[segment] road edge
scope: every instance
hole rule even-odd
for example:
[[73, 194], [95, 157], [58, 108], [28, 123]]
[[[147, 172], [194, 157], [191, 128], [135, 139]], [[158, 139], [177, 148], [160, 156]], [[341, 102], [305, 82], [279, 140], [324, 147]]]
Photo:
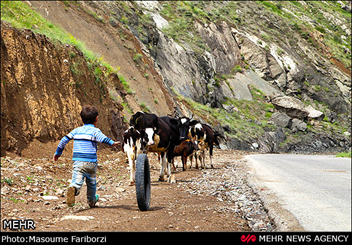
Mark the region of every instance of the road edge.
[[272, 192], [268, 189], [265, 185], [256, 175], [256, 170], [254, 169], [252, 160], [250, 158], [251, 155], [244, 156], [244, 157], [247, 174], [247, 183], [250, 188], [252, 188], [253, 192], [262, 200], [264, 207], [269, 217], [274, 223], [276, 227], [276, 231], [286, 231], [290, 232], [295, 231], [306, 231], [301, 225], [294, 215], [280, 204], [280, 199]]

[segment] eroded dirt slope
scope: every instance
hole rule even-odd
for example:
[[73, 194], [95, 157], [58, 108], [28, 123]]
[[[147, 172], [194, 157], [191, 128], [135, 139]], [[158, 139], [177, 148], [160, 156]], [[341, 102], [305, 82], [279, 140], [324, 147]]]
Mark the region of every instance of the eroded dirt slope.
[[5, 155], [5, 151], [10, 151], [20, 154], [35, 139], [44, 143], [59, 139], [76, 127], [83, 125], [79, 116], [82, 104], [91, 104], [97, 107], [99, 112], [99, 128], [109, 137], [121, 139], [123, 131], [126, 127], [123, 122], [122, 107], [110, 99], [107, 83], [117, 93], [122, 92], [123, 88], [116, 74], [105, 75], [104, 68], [96, 64], [88, 64], [82, 53], [72, 46], [59, 43], [55, 44], [44, 35], [36, 34], [29, 30], [19, 30], [11, 27], [4, 22], [1, 23], [1, 147], [1, 156]]

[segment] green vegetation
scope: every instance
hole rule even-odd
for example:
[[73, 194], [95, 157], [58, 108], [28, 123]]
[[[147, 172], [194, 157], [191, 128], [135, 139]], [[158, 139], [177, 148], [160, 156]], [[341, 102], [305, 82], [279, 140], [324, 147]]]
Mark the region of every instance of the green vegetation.
[[145, 103], [142, 102], [140, 105], [141, 110], [146, 113], [150, 113], [150, 111], [148, 107], [147, 107]]
[[126, 80], [122, 75], [118, 75], [118, 77], [123, 86], [125, 90], [128, 94], [132, 94], [133, 92], [130, 88], [129, 84]]
[[[78, 49], [82, 51], [88, 62], [97, 62], [102, 65], [106, 67], [108, 73], [116, 71], [108, 63], [103, 60], [103, 57], [99, 57], [93, 52], [87, 48], [83, 42], [77, 39], [72, 35], [61, 28], [55, 25], [51, 22], [32, 9], [27, 3], [20, 1], [1, 1], [1, 19], [10, 23], [13, 27], [18, 28], [22, 28], [31, 29], [33, 32], [42, 34], [50, 38], [54, 44], [58, 41], [60, 42], [69, 44], [74, 46]], [[75, 67], [71, 67], [71, 71], [76, 72]], [[70, 57], [72, 58], [73, 54], [70, 52]]]
[[140, 60], [141, 62], [141, 60], [143, 56], [144, 55], [138, 53], [134, 55], [133, 59], [137, 64]]
[[344, 157], [351, 158], [351, 151], [347, 152], [342, 152], [337, 154], [336, 156], [339, 157]]
[[192, 111], [197, 115], [213, 125], [217, 125], [219, 122], [222, 125], [228, 125], [230, 129], [230, 132], [226, 132], [227, 135], [241, 139], [249, 139], [258, 138], [268, 129], [274, 130], [277, 127], [268, 123], [271, 116], [271, 112], [274, 108], [272, 104], [265, 101], [264, 94], [258, 89], [251, 87], [250, 89], [253, 97], [253, 101], [228, 99], [222, 104], [233, 108], [233, 112], [229, 113], [229, 112], [219, 108], [213, 108], [203, 105], [192, 100], [179, 95], [178, 98], [192, 108]]
[[[298, 33], [303, 38], [307, 40], [309, 44], [321, 51], [326, 48], [324, 45], [326, 45], [333, 57], [343, 63], [347, 68], [351, 69], [351, 52], [346, 52], [347, 49], [351, 51], [351, 43], [350, 39], [348, 40], [347, 35], [343, 29], [351, 22], [351, 14], [341, 8], [341, 4], [336, 1], [307, 1], [303, 2], [297, 1], [282, 1], [274, 3], [271, 1], [257, 1], [258, 6], [264, 6], [266, 10], [277, 15], [283, 28], [291, 26], [290, 28]], [[286, 37], [290, 38], [290, 46], [295, 44], [293, 32], [289, 32]], [[316, 32], [321, 32], [323, 39], [323, 45], [321, 43]], [[276, 35], [274, 29], [271, 28], [266, 30], [268, 32], [272, 35]], [[312, 21], [307, 21], [308, 18]]]
[[14, 179], [10, 178], [4, 178], [6, 179], [2, 179], [1, 181], [2, 182], [0, 183], [5, 182], [10, 186], [12, 186], [14, 183]]
[[[79, 50], [83, 53], [88, 65], [88, 68], [92, 73], [94, 77], [94, 83], [99, 88], [100, 94], [100, 101], [102, 101], [106, 92], [106, 83], [104, 81], [109, 73], [117, 73], [120, 67], [116, 69], [106, 62], [104, 60], [103, 56], [99, 57], [85, 46], [84, 42], [77, 39], [72, 35], [61, 28], [55, 25], [35, 11], [26, 3], [21, 1], [1, 1], [1, 19], [10, 23], [13, 27], [30, 29], [36, 33], [42, 34], [50, 38], [54, 45], [58, 44], [59, 42], [75, 46]], [[69, 53], [69, 58], [73, 61], [70, 65], [70, 69], [76, 80], [69, 84], [78, 88], [84, 83], [80, 78], [83, 73], [82, 67], [83, 63], [81, 58], [71, 51]], [[119, 78], [124, 88], [128, 94], [132, 94], [132, 90], [130, 88], [128, 83], [122, 75], [118, 75]], [[79, 3], [68, 1], [63, 2], [67, 8], [73, 4], [78, 5]], [[87, 12], [100, 20], [99, 16], [91, 12]], [[116, 99], [116, 95], [110, 95], [111, 99]], [[140, 60], [142, 55], [138, 54], [137, 59]]]
[[[304, 38], [312, 48], [318, 49], [321, 53], [327, 57], [326, 51], [331, 53], [333, 57], [343, 63], [347, 68], [351, 69], [351, 52], [345, 50], [351, 50], [351, 42], [344, 30], [351, 21], [351, 14], [341, 8], [340, 2], [334, 1], [281, 1], [277, 2], [273, 1], [255, 1], [257, 8], [251, 4], [250, 10], [242, 7], [247, 3], [239, 1], [163, 1], [160, 14], [169, 21], [169, 26], [163, 29], [163, 32], [172, 38], [181, 45], [185, 43], [189, 44], [196, 52], [201, 53], [209, 48], [196, 29], [194, 23], [208, 24], [211, 22], [218, 23], [221, 21], [225, 21], [231, 26], [240, 24], [260, 36], [267, 42], [281, 42], [285, 43], [289, 42], [291, 46], [297, 45], [297, 34]], [[260, 16], [251, 15], [258, 11], [265, 11]], [[271, 22], [280, 23], [274, 29]], [[322, 33], [323, 43], [318, 34], [317, 32]], [[270, 16], [266, 20], [262, 16]], [[271, 16], [275, 15], [275, 21]], [[346, 0], [344, 4], [348, 4]]]

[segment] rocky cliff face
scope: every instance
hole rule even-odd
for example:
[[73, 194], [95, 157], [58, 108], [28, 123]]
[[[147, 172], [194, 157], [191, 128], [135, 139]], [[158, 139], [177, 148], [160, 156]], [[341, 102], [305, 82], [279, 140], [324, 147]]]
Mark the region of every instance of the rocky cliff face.
[[[62, 27], [86, 43], [87, 47], [102, 57], [119, 70], [129, 83], [129, 92], [122, 86], [115, 74], [102, 76], [104, 86], [95, 82], [94, 74], [85, 60], [73, 46], [56, 48], [47, 42], [30, 41], [20, 35], [9, 38], [10, 29], [2, 31], [2, 78], [2, 104], [6, 105], [2, 113], [2, 132], [9, 136], [9, 140], [1, 139], [6, 149], [16, 149], [16, 141], [27, 142], [34, 138], [39, 138], [44, 141], [56, 136], [66, 127], [72, 128], [80, 123], [71, 115], [76, 115], [80, 105], [92, 98], [103, 112], [106, 130], [112, 135], [118, 135], [117, 130], [110, 126], [122, 128], [121, 124], [112, 119], [125, 114], [125, 119], [138, 110], [146, 109], [159, 115], [172, 114], [174, 105], [184, 115], [189, 116], [197, 111], [190, 103], [184, 103], [183, 98], [192, 100], [226, 115], [216, 116], [214, 127], [227, 137], [228, 147], [251, 150], [268, 149], [262, 151], [293, 151], [304, 141], [308, 146], [302, 146], [299, 151], [327, 151], [331, 148], [337, 151], [349, 149], [350, 145], [351, 95], [351, 65], [348, 58], [351, 54], [350, 48], [351, 26], [343, 24], [352, 17], [346, 6], [339, 6], [334, 3], [282, 3], [241, 1], [237, 2], [177, 2], [171, 1], [99, 2], [69, 2], [30, 2], [31, 7], [56, 24]], [[319, 120], [290, 115], [286, 126], [281, 126], [281, 120], [270, 116], [276, 110], [268, 106], [276, 96], [285, 96], [301, 101], [306, 109], [308, 105], [322, 112]], [[245, 124], [255, 123], [261, 134], [236, 136], [236, 125], [231, 125], [229, 118], [239, 118]], [[239, 107], [242, 101], [250, 101], [263, 104], [264, 111], [246, 112]], [[21, 99], [17, 102], [26, 108], [13, 106], [12, 98], [18, 94]], [[253, 87], [260, 90], [257, 94], [265, 94], [266, 100], [253, 95]], [[19, 116], [18, 124], [15, 115], [22, 115], [19, 111], [27, 111], [27, 116]], [[207, 117], [197, 113], [198, 119], [207, 122]], [[23, 132], [26, 136], [14, 136], [14, 131]], [[56, 108], [57, 112], [48, 114], [49, 108]], [[61, 125], [56, 122], [62, 115], [64, 119]], [[30, 125], [22, 126], [28, 122], [27, 118], [31, 118]], [[55, 52], [54, 56], [46, 52]], [[45, 39], [37, 34], [30, 34]], [[17, 33], [25, 32], [12, 30]]]
[[[196, 19], [193, 24], [193, 32], [201, 37], [206, 48], [201, 52], [194, 51], [186, 42], [177, 43], [158, 29], [156, 24], [154, 32], [158, 33], [159, 38], [154, 44], [153, 50], [155, 62], [160, 68], [165, 81], [169, 88], [173, 87], [177, 92], [183, 96], [191, 98], [204, 104], [208, 103], [213, 106], [220, 107], [224, 97], [230, 97], [242, 98], [228, 90], [236, 90], [236, 84], [231, 85], [234, 75], [234, 69], [256, 71], [251, 78], [244, 73], [248, 80], [254, 82], [259, 80], [262, 86], [276, 88], [266, 90], [265, 93], [284, 93], [305, 100], [315, 100], [327, 104], [330, 109], [338, 113], [346, 113], [350, 111], [351, 82], [350, 69], [340, 69], [332, 62], [322, 55], [319, 49], [313, 46], [292, 29], [288, 28], [284, 29], [278, 25], [283, 24], [276, 18], [267, 16], [266, 12], [255, 7], [256, 3], [241, 3], [241, 7], [245, 7], [250, 14], [259, 15], [268, 26], [273, 25], [283, 37], [288, 30], [292, 32], [292, 39], [287, 37], [282, 40], [268, 40], [268, 33], [266, 29], [261, 30], [261, 36], [248, 32], [247, 27], [238, 24], [230, 26], [224, 21], [205, 23], [200, 22]], [[147, 7], [149, 11], [157, 15], [163, 7], [156, 3]], [[218, 85], [215, 80], [216, 75], [227, 76]], [[318, 38], [316, 33], [311, 33], [313, 39]], [[289, 42], [294, 38], [298, 39], [298, 43]], [[346, 28], [346, 35], [350, 34], [350, 29]], [[243, 8], [239, 8], [238, 11], [243, 12]]]

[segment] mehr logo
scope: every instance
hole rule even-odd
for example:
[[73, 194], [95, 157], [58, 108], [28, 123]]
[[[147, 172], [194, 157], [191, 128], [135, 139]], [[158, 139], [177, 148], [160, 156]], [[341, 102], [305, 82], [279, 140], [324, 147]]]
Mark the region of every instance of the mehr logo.
[[255, 242], [256, 241], [256, 237], [257, 236], [248, 234], [247, 236], [243, 235], [241, 237], [241, 241], [243, 242], [247, 242], [247, 243], [251, 242]]
[[3, 219], [3, 229], [6, 230], [8, 229], [13, 230], [23, 230], [21, 229], [27, 230], [31, 230], [29, 229], [35, 230], [35, 224], [34, 220], [29, 219], [27, 220], [23, 220], [15, 219], [9, 220], [5, 219], [4, 221]]

